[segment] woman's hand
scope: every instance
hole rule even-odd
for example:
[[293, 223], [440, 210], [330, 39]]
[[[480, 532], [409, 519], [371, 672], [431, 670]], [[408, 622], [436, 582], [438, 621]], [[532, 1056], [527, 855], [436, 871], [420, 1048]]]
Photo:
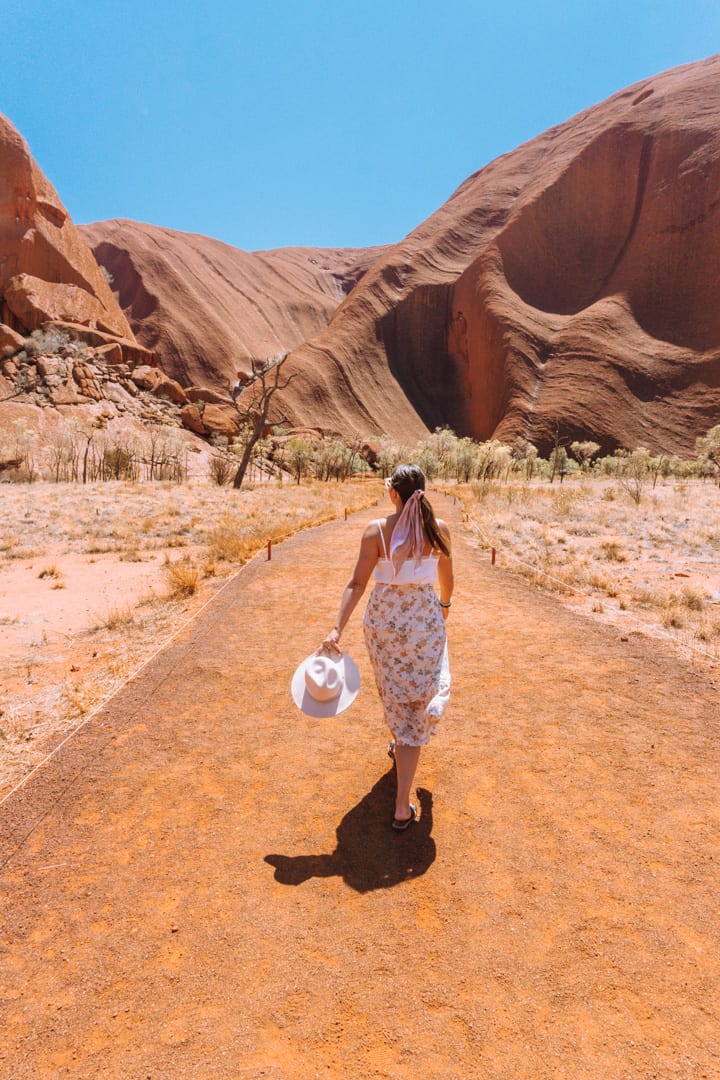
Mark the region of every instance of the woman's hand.
[[336, 626], [326, 636], [317, 652], [326, 652], [333, 656], [339, 656], [343, 654], [339, 644], [340, 634]]

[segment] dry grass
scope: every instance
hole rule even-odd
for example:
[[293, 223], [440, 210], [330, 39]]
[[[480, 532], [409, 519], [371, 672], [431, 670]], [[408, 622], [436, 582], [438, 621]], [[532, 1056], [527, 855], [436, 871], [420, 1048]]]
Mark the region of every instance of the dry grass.
[[[339, 484], [265, 484], [239, 492], [199, 481], [182, 484], [130, 484], [6, 486], [2, 491], [4, 513], [0, 519], [0, 581], [33, 571], [48, 578], [51, 588], [64, 587], [63, 599], [72, 602], [83, 585], [66, 568], [69, 559], [95, 565], [111, 563], [115, 575], [156, 575], [131, 604], [120, 589], [116, 602], [99, 611], [96, 605], [84, 623], [67, 633], [45, 632], [46, 619], [35, 624], [25, 610], [13, 610], [2, 601], [0, 647], [3, 681], [0, 696], [0, 792], [43, 756], [60, 734], [99, 704], [144, 662], [230, 575], [270, 539], [278, 541], [305, 526], [328, 521], [376, 502], [383, 494], [381, 483], [365, 480]], [[21, 546], [20, 539], [31, 535], [33, 547]], [[170, 557], [183, 548], [183, 558]]]
[[43, 568], [38, 574], [38, 578], [43, 579], [51, 578], [54, 579], [58, 579], [62, 576], [60, 571], [55, 564], [53, 564]]
[[200, 585], [200, 571], [190, 558], [173, 561], [167, 560], [163, 568], [168, 581], [168, 598], [173, 599], [190, 597], [196, 594]]
[[698, 481], [660, 483], [637, 505], [611, 481], [582, 477], [566, 480], [562, 487], [541, 481], [485, 484], [484, 488], [458, 487], [456, 491], [480, 542], [497, 548], [499, 564], [527, 576], [533, 583], [558, 593], [564, 600], [625, 628], [641, 626], [644, 630], [673, 641], [695, 658], [720, 659], [720, 557], [718, 549], [720, 494], [716, 486]]

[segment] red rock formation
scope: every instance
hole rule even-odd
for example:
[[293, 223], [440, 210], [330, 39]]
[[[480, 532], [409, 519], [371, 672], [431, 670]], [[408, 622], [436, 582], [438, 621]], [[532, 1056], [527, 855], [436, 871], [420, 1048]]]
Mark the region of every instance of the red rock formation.
[[218, 390], [233, 382], [239, 369], [249, 368], [252, 360], [265, 360], [291, 350], [326, 326], [336, 308], [370, 263], [387, 249], [335, 250], [290, 248], [251, 254], [207, 237], [121, 220], [79, 227], [99, 262], [111, 273], [115, 292], [140, 343], [158, 352], [163, 368], [183, 385], [208, 383]]
[[8, 120], [0, 115], [0, 320], [16, 331], [27, 333], [45, 322], [59, 319], [91, 326], [107, 333], [131, 340], [132, 332], [92, 254], [74, 226], [53, 187], [38, 168], [24, 140]]
[[375, 264], [336, 312], [327, 330], [294, 352], [285, 370], [299, 373], [284, 397], [283, 409], [295, 422], [364, 433], [384, 431], [406, 440], [444, 423], [479, 439], [525, 437], [548, 450], [557, 424], [565, 438], [594, 437], [607, 448], [642, 445], [667, 452], [685, 452], [720, 416], [720, 308], [716, 296], [720, 274], [720, 137], [720, 56], [645, 80], [547, 132], [471, 176], [439, 211]]

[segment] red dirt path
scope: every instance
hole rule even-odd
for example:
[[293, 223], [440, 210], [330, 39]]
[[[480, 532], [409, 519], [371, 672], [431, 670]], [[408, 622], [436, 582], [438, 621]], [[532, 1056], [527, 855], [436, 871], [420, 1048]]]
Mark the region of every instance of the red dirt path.
[[625, 641], [491, 565], [463, 534], [451, 500], [435, 497], [454, 531], [458, 585], [449, 625], [454, 695], [440, 734], [420, 760], [421, 821], [404, 835], [391, 833], [392, 782], [381, 715], [363, 648], [359, 611], [347, 631], [344, 644], [359, 662], [365, 685], [353, 707], [335, 721], [314, 721], [296, 712], [289, 695], [289, 675], [332, 623], [368, 511], [298, 536], [245, 567], [194, 623], [0, 809], [0, 1075], [9, 1078], [354, 1078], [705, 1078], [720, 1076], [720, 954], [717, 929], [720, 847], [717, 765], [720, 692], [711, 679], [638, 636]]

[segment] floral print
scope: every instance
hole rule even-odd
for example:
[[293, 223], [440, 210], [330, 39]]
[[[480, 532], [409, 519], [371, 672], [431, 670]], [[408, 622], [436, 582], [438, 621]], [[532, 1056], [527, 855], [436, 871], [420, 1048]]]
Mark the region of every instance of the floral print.
[[365, 640], [383, 706], [386, 721], [400, 745], [422, 746], [428, 743], [449, 699], [450, 679], [445, 625], [435, 590], [430, 583], [415, 585], [376, 585], [369, 598], [364, 620]]

